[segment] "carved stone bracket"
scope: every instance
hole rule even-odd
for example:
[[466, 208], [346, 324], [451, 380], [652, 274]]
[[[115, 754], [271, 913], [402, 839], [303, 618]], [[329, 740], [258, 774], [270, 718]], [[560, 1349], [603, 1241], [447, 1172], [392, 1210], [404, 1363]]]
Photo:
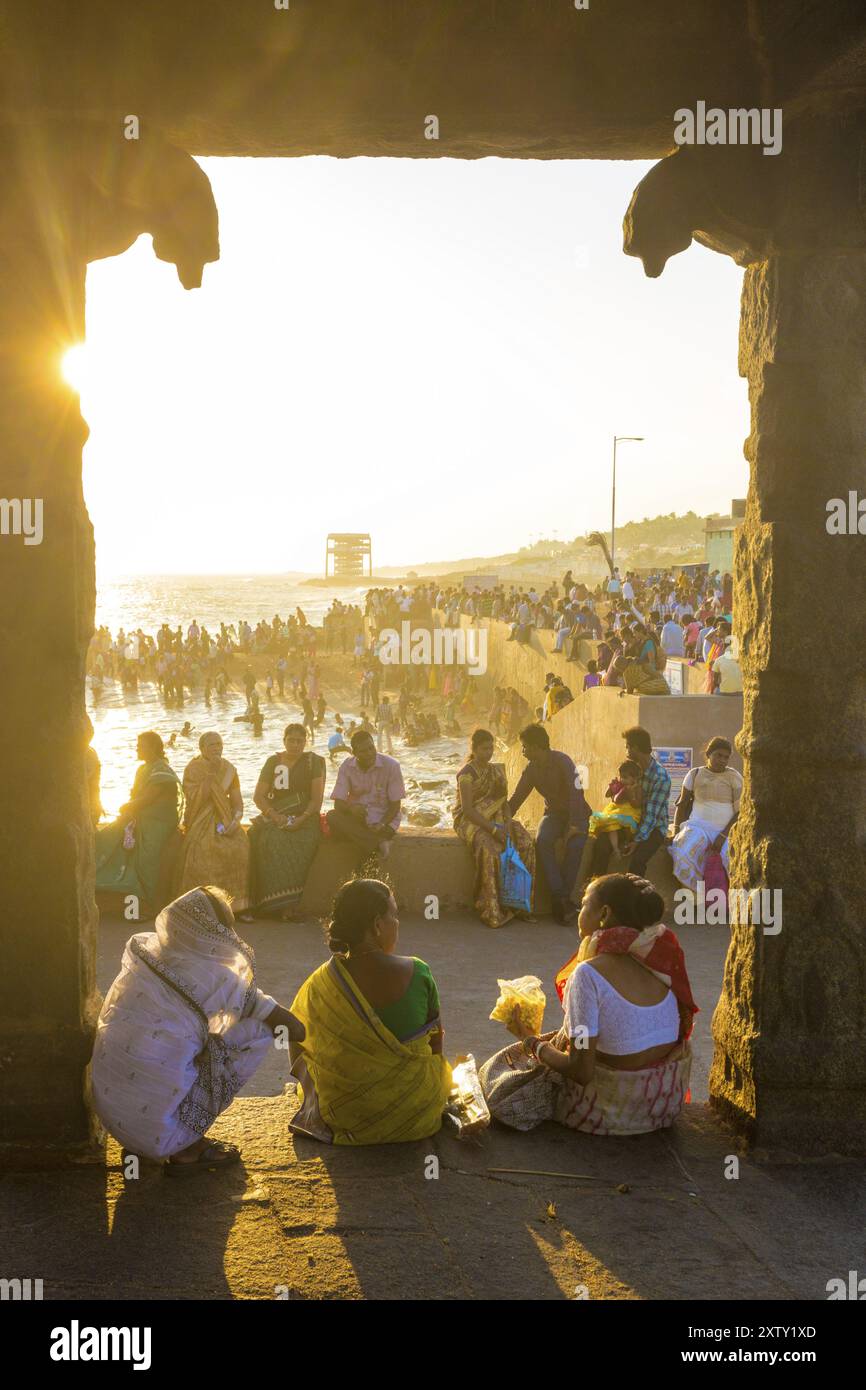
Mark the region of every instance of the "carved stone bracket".
[[190, 155], [166, 142], [160, 134], [143, 131], [139, 139], [125, 139], [122, 125], [77, 121], [6, 128], [0, 140], [0, 160], [5, 188], [4, 230], [20, 239], [32, 228], [45, 246], [55, 234], [63, 243], [63, 258], [79, 264], [122, 253], [144, 232], [152, 233], [155, 256], [176, 266], [180, 281], [186, 289], [201, 285], [204, 265], [219, 258], [218, 215], [207, 175]]
[[641, 259], [647, 276], [658, 277], [670, 257], [688, 248], [693, 239], [747, 267], [776, 253], [858, 249], [866, 245], [866, 125], [862, 116], [850, 120], [803, 117], [783, 128], [783, 146], [777, 155], [766, 156], [760, 146], [683, 146], [654, 166], [637, 186], [624, 219], [624, 251]]

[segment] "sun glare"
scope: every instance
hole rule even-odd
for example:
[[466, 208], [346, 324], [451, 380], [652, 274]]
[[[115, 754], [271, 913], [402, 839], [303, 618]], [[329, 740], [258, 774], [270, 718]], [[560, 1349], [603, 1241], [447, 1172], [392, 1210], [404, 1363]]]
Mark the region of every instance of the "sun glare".
[[79, 343], [68, 349], [61, 360], [61, 374], [68, 384], [80, 393], [87, 381], [88, 367], [88, 355], [85, 343]]

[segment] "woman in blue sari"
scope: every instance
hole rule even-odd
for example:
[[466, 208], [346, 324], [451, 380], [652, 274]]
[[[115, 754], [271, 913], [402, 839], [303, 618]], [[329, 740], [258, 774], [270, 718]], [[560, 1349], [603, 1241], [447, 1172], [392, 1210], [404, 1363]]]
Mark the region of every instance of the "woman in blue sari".
[[116, 893], [139, 898], [139, 917], [151, 915], [160, 909], [170, 895], [170, 884], [163, 892], [161, 884], [163, 857], [172, 840], [176, 838], [183, 804], [183, 796], [180, 781], [166, 760], [162, 738], [152, 730], [138, 735], [137, 756], [141, 761], [134, 780], [129, 802], [122, 806], [118, 818], [113, 822], [96, 830], [96, 891]]

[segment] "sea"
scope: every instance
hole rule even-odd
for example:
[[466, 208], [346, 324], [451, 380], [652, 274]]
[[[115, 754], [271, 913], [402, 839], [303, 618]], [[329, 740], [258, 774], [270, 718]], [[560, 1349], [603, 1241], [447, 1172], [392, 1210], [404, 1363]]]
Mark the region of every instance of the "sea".
[[[154, 728], [166, 742], [176, 733], [176, 746], [167, 750], [168, 759], [180, 777], [187, 762], [198, 753], [198, 737], [206, 730], [216, 729], [224, 738], [225, 756], [237, 766], [245, 805], [245, 819], [256, 814], [252, 796], [264, 760], [281, 746], [283, 727], [300, 716], [300, 708], [287, 701], [269, 703], [260, 690], [264, 724], [258, 736], [247, 723], [235, 721], [245, 708], [244, 694], [234, 691], [212, 696], [209, 708], [200, 689], [187, 694], [183, 709], [166, 707], [155, 684], [141, 681], [137, 691], [124, 691], [118, 682], [107, 680], [99, 693], [88, 679], [87, 708], [94, 727], [93, 744], [102, 766], [101, 793], [106, 816], [113, 817], [128, 799], [137, 764], [135, 749], [137, 733]], [[308, 585], [300, 575], [151, 575], [115, 577], [97, 582], [96, 625], [127, 632], [139, 628], [154, 635], [164, 621], [185, 631], [193, 620], [215, 632], [221, 623], [271, 621], [277, 613], [285, 619], [299, 606], [312, 626], [319, 626], [333, 599], [363, 607], [367, 587]], [[466, 739], [443, 736], [412, 749], [395, 736], [393, 752], [400, 762], [407, 790], [404, 812], [409, 820], [435, 828], [449, 827], [455, 794], [455, 774], [466, 757]], [[316, 732], [315, 750], [326, 757], [327, 738], [335, 729], [333, 697], [325, 685], [324, 694], [329, 706], [325, 721]], [[326, 809], [339, 766], [339, 754], [333, 765], [327, 760]], [[359, 703], [345, 700], [338, 710], [346, 719], [359, 716]], [[180, 732], [186, 720], [193, 726], [190, 737]]]

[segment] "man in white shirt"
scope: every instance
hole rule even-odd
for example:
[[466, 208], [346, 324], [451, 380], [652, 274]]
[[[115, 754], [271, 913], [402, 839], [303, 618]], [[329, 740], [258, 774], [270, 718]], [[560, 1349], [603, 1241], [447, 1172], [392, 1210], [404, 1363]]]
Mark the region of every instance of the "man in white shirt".
[[634, 590], [629, 578], [628, 575], [622, 585], [622, 593], [623, 599], [629, 603], [634, 602]]
[[741, 668], [739, 662], [733, 656], [731, 646], [731, 638], [726, 638], [725, 653], [715, 661], [714, 669], [719, 679], [718, 692], [722, 694], [742, 693], [743, 689]]
[[683, 657], [685, 653], [683, 631], [681, 626], [670, 617], [661, 628], [660, 643], [667, 657]]

